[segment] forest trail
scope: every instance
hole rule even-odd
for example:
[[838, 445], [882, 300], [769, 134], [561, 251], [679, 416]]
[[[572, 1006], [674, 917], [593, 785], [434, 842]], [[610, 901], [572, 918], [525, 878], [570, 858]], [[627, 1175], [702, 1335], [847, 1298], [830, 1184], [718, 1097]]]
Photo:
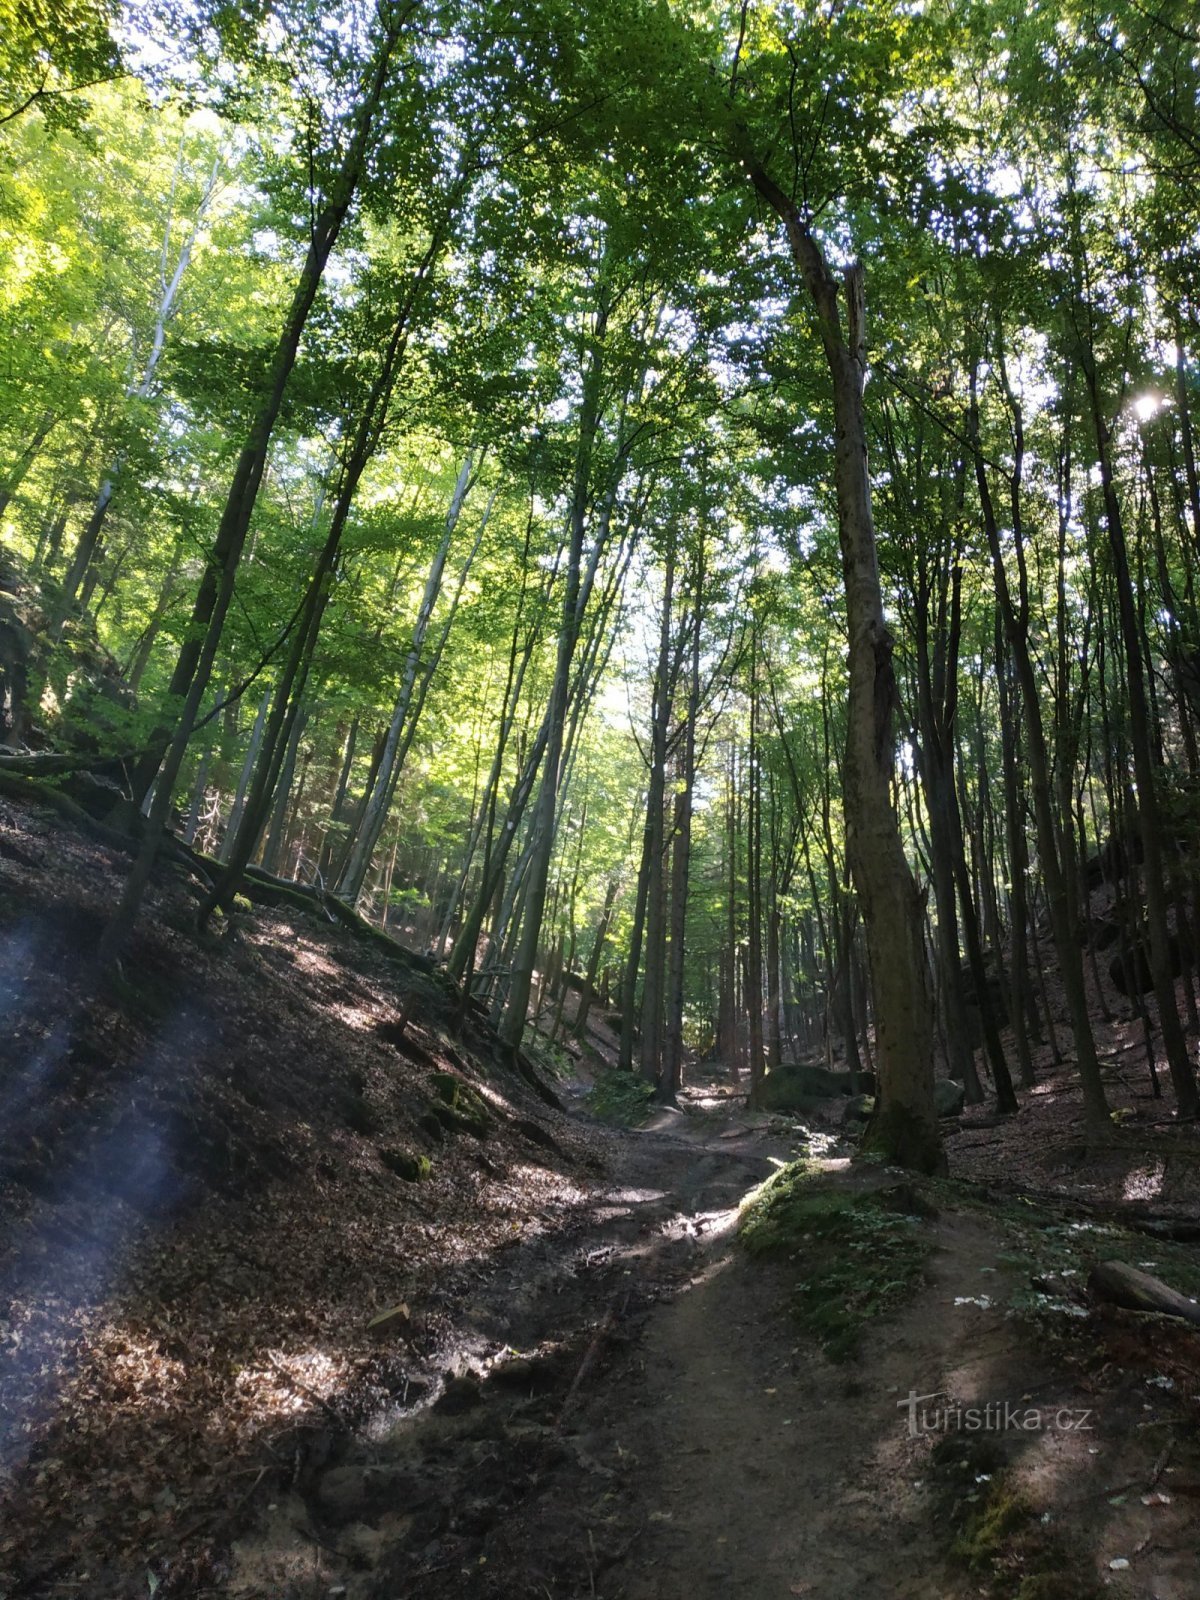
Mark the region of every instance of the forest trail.
[[[0, 1597], [17, 1600], [81, 1593], [89, 1600], [562, 1600], [775, 1600], [966, 1600], [1195, 1600], [1193, 1507], [1200, 1496], [1199, 1362], [1194, 1331], [1099, 1307], [1070, 1292], [1097, 1259], [1121, 1258], [1197, 1295], [1194, 1249], [1111, 1224], [1137, 1208], [1194, 1226], [1195, 1169], [1187, 1144], [1124, 1133], [1104, 1158], [1081, 1161], [1067, 1096], [1049, 1072], [1018, 1117], [947, 1124], [952, 1180], [934, 1183], [847, 1159], [851, 1146], [794, 1119], [747, 1114], [730, 1081], [696, 1075], [683, 1104], [639, 1131], [607, 1128], [588, 1115], [585, 1084], [558, 1085], [576, 1110], [556, 1109], [496, 1059], [482, 1024], [453, 1031], [453, 997], [406, 962], [311, 913], [256, 911], [231, 939], [195, 940], [186, 880], [164, 881], [134, 995], [89, 993], [85, 951], [110, 888], [114, 855], [51, 818], [12, 815], [0, 838], [11, 923], [4, 975], [25, 1076], [14, 1083], [0, 1162], [8, 1227], [4, 1256]], [[801, 1197], [867, 1211], [868, 1229], [810, 1241], [802, 1229], [779, 1255], [751, 1254], [736, 1234], [746, 1198], [796, 1158]], [[910, 1390], [966, 1405], [1017, 1402], [1044, 1418], [1088, 1412], [1090, 1430], [1009, 1428], [974, 1439], [908, 1436], [903, 1401]], [[838, 1305], [823, 1274], [833, 1254], [857, 1308], [859, 1348], [834, 1350], [808, 1313]], [[427, 1132], [447, 1085], [467, 1111], [486, 1095], [487, 1132], [461, 1111], [451, 1137]], [[430, 1152], [419, 1183], [396, 1171], [413, 1152]], [[897, 1222], [919, 1256], [890, 1257]], [[788, 1174], [753, 1205], [760, 1215], [788, 1188]], [[400, 1302], [410, 1310], [372, 1332], [377, 1314]], [[1034, 1284], [1055, 1279], [1069, 1292], [1039, 1297]]]
[[[1162, 1388], [1108, 1386], [1099, 1408], [1094, 1377], [1007, 1308], [1028, 1281], [1028, 1264], [1005, 1253], [1006, 1235], [986, 1213], [953, 1208], [922, 1218], [930, 1249], [922, 1289], [897, 1315], [870, 1323], [857, 1361], [835, 1364], [787, 1313], [798, 1267], [750, 1257], [736, 1239], [740, 1203], [796, 1146], [741, 1116], [663, 1114], [653, 1128], [621, 1139], [585, 1231], [539, 1273], [520, 1254], [474, 1298], [448, 1398], [336, 1459], [321, 1483], [283, 1504], [237, 1550], [233, 1594], [259, 1596], [494, 1600], [541, 1596], [602, 1600], [966, 1599], [970, 1594], [1010, 1594], [1030, 1574], [1061, 1600], [1103, 1593], [1181, 1600], [1192, 1594], [1190, 1510], [1161, 1493], [1163, 1440], [1175, 1445], [1175, 1400]], [[941, 1392], [945, 1405], [1008, 1401], [1036, 1409], [1042, 1425], [947, 1440], [937, 1431], [910, 1438], [905, 1398]], [[894, 1189], [900, 1174], [819, 1158], [821, 1183], [851, 1194]], [[1005, 1483], [1001, 1537], [982, 1546], [977, 1568], [952, 1544], [991, 1511], [991, 1484]], [[1136, 1550], [1142, 1557], [1137, 1585], [1106, 1568]], [[1086, 1545], [1095, 1579], [1074, 1565], [1077, 1540]], [[1012, 1587], [992, 1587], [994, 1561], [1005, 1562]], [[523, 1355], [496, 1349], [503, 1328]]]

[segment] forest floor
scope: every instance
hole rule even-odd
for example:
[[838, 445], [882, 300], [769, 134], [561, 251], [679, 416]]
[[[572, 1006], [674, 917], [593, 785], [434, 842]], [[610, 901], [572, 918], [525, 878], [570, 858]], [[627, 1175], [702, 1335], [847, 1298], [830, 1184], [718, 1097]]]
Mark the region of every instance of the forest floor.
[[[1111, 1256], [1145, 1266], [1193, 1296], [1200, 1290], [1200, 1249], [1145, 1231], [1200, 1221], [1195, 1136], [1161, 1124], [1128, 1023], [1113, 1022], [1103, 1040], [1110, 1088], [1125, 1122], [1105, 1154], [1081, 1150], [1068, 1065], [1047, 1073], [1014, 1118], [997, 1125], [978, 1109], [947, 1127], [952, 1179], [925, 1183], [851, 1158], [837, 1128], [751, 1114], [728, 1081], [697, 1077], [682, 1104], [633, 1131], [597, 1125], [568, 1084], [558, 1110], [499, 1060], [479, 1019], [461, 1025], [447, 987], [314, 914], [256, 909], [204, 941], [191, 930], [197, 890], [181, 871], [163, 877], [120, 983], [97, 985], [87, 957], [124, 865], [120, 854], [33, 807], [0, 802], [0, 1203], [0, 1597], [430, 1600], [668, 1600], [979, 1596], [1194, 1600], [1200, 1484], [1200, 1333], [1179, 1323], [1096, 1306], [1082, 1291], [1091, 1263]], [[737, 1236], [739, 1220], [794, 1193], [798, 1209], [773, 1249], [751, 1254]], [[991, 1405], [977, 1430], [960, 1408]], [[909, 1427], [909, 1395], [929, 1398]]]

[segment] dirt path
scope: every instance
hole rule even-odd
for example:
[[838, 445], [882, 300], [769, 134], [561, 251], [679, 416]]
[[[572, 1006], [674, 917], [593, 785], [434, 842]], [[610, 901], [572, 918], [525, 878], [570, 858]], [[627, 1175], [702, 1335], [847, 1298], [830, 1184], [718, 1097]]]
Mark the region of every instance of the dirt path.
[[[477, 1283], [474, 1303], [459, 1305], [459, 1338], [438, 1402], [392, 1418], [368, 1439], [332, 1438], [236, 1552], [233, 1593], [250, 1597], [455, 1600], [787, 1600], [952, 1600], [999, 1593], [949, 1555], [948, 1503], [984, 1497], [991, 1472], [958, 1463], [967, 1478], [950, 1484], [930, 1460], [938, 1435], [910, 1438], [903, 1403], [909, 1393], [1087, 1409], [1096, 1399], [1048, 1353], [1031, 1348], [1027, 1326], [1004, 1312], [1023, 1269], [1003, 1260], [988, 1216], [955, 1209], [926, 1219], [932, 1245], [925, 1286], [898, 1316], [872, 1326], [860, 1363], [834, 1366], [790, 1321], [783, 1306], [799, 1267], [749, 1259], [733, 1239], [738, 1201], [792, 1151], [786, 1141], [728, 1119], [676, 1119], [623, 1141], [614, 1167], [576, 1236], [520, 1251]], [[1088, 1562], [1114, 1596], [1194, 1597], [1188, 1513], [1109, 1492], [1122, 1484], [1151, 1485], [1164, 1432], [1143, 1388], [1128, 1409], [1111, 1409], [1097, 1433], [1005, 1434], [1000, 1452], [1047, 1505], [1072, 1504], [1071, 1536], [1085, 1535]], [[832, 1164], [830, 1181], [860, 1188], [896, 1180]], [[1137, 1549], [1144, 1582], [1109, 1575], [1108, 1562]], [[1100, 1589], [1037, 1589], [1070, 1600]], [[1038, 1539], [1057, 1511], [1032, 1522]]]
[[946, 1314], [966, 1259], [956, 1257], [955, 1283], [935, 1284], [929, 1298], [872, 1346], [870, 1372], [860, 1373], [831, 1365], [780, 1316], [788, 1274], [749, 1260], [729, 1239], [723, 1239], [684, 1292], [655, 1316], [642, 1343], [638, 1438], [647, 1453], [645, 1477], [655, 1486], [645, 1532], [616, 1578], [615, 1592], [630, 1600], [722, 1600], [731, 1595], [768, 1597], [810, 1594], [829, 1600], [858, 1600], [862, 1596], [952, 1596], [961, 1591], [930, 1549], [924, 1502], [914, 1485], [922, 1471], [896, 1400], [915, 1386], [922, 1394], [963, 1354], [969, 1319]]

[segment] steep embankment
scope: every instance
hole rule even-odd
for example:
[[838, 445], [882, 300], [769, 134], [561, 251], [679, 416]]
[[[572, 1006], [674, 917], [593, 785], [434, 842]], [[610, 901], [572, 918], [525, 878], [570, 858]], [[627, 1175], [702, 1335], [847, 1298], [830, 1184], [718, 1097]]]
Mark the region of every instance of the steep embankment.
[[[244, 1600], [516, 1600], [663, 1600], [810, 1595], [821, 1600], [1192, 1596], [1200, 1361], [1195, 1330], [1090, 1303], [1079, 1288], [1094, 1260], [1120, 1255], [1196, 1292], [1196, 1249], [1109, 1226], [1083, 1208], [1034, 1207], [973, 1185], [921, 1183], [844, 1161], [830, 1135], [747, 1113], [729, 1085], [696, 1086], [686, 1110], [624, 1135], [555, 1109], [499, 1058], [485, 1024], [423, 965], [312, 910], [254, 908], [209, 940], [192, 929], [198, 890], [181, 864], [162, 876], [120, 982], [96, 987], [87, 963], [125, 859], [51, 813], [0, 803], [0, 979], [4, 993], [0, 1435], [0, 1596], [236, 1596]], [[990, 1174], [1036, 1146], [1039, 1175], [1081, 1197], [1096, 1170], [1106, 1193], [1146, 1165], [1139, 1144], [1088, 1167], [1059, 1131], [1039, 1146], [1036, 1121], [1047, 1085], [1018, 1118], [996, 1127], [969, 1117], [950, 1142], [959, 1168], [983, 1139]], [[908, 1432], [903, 1401], [910, 1390], [955, 1407], [1015, 1404], [1039, 1425]], [[739, 1203], [795, 1155], [808, 1157], [754, 1205], [756, 1255], [735, 1242]], [[1181, 1133], [1154, 1160], [1192, 1168]], [[1177, 1233], [1186, 1188], [1165, 1183], [1171, 1198]], [[1046, 1425], [1087, 1411], [1087, 1429]]]
[[[601, 1160], [603, 1138], [569, 1121], [498, 1061], [485, 1025], [471, 1014], [457, 1027], [454, 995], [434, 976], [315, 912], [248, 910], [216, 937], [198, 940], [192, 927], [199, 887], [178, 867], [158, 882], [120, 979], [96, 987], [88, 961], [127, 862], [120, 852], [77, 833], [53, 811], [0, 802], [0, 1193], [5, 1228], [0, 1246], [0, 1471], [7, 1504], [0, 1539], [0, 1593], [37, 1595], [62, 1582], [90, 1595], [145, 1593], [148, 1573], [178, 1594], [215, 1573], [243, 1503], [277, 1465], [299, 1471], [315, 1439], [306, 1419], [325, 1413], [348, 1425], [436, 1377], [438, 1353], [483, 1258], [570, 1227]], [[407, 1301], [413, 1318], [381, 1340], [367, 1330], [373, 1315]]]

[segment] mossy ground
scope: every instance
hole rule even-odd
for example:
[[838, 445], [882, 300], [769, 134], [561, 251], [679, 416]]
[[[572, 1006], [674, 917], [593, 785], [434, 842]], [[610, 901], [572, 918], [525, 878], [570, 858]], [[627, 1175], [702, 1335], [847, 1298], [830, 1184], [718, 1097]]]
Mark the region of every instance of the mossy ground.
[[587, 1109], [602, 1121], [620, 1126], [637, 1126], [648, 1118], [655, 1102], [655, 1088], [637, 1073], [612, 1069], [598, 1072], [586, 1100]]
[[[854, 1358], [865, 1326], [901, 1306], [921, 1284], [930, 1242], [923, 1229], [923, 1218], [897, 1206], [895, 1191], [851, 1193], [829, 1187], [814, 1164], [800, 1160], [784, 1168], [751, 1198], [743, 1213], [740, 1230], [742, 1242], [753, 1254], [787, 1256], [801, 1271], [791, 1297], [791, 1307], [802, 1327], [819, 1340], [829, 1359], [842, 1362]], [[905, 1185], [904, 1196], [916, 1200]]]
[[1083, 1287], [1092, 1266], [1100, 1260], [1117, 1260], [1153, 1273], [1185, 1295], [1200, 1299], [1200, 1249], [1195, 1245], [1157, 1237], [1144, 1231], [1109, 1222], [1017, 1196], [1003, 1200], [950, 1180], [923, 1180], [922, 1187], [934, 1202], [964, 1210], [982, 1210], [997, 1227], [998, 1264], [1019, 1269], [1023, 1288], [1013, 1299], [1014, 1310], [1035, 1313], [1045, 1308], [1045, 1298], [1030, 1286], [1030, 1277], [1054, 1277]]
[[985, 1585], [979, 1592], [1006, 1600], [1099, 1600], [1100, 1591], [1089, 1571], [1090, 1561], [1015, 1482], [1006, 1462], [1003, 1446], [988, 1434], [963, 1434], [944, 1437], [931, 1451], [930, 1470], [940, 1504], [937, 1525], [951, 1530], [949, 1555]]

